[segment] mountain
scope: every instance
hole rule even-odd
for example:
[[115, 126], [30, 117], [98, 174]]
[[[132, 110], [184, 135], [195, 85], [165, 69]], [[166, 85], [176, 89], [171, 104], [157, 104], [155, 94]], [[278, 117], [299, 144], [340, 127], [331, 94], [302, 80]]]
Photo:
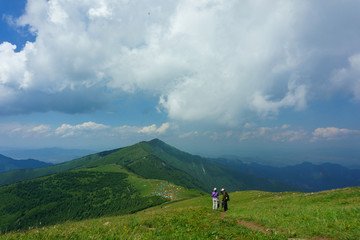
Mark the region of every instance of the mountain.
[[0, 173], [0, 186], [28, 179], [71, 170], [76, 169], [96, 167], [107, 164], [114, 164], [122, 166], [129, 171], [146, 178], [161, 179], [170, 181], [183, 186], [207, 191], [211, 191], [213, 187], [225, 188], [229, 191], [242, 190], [257, 190], [276, 191], [297, 190], [295, 188], [283, 183], [269, 179], [261, 178], [230, 168], [205, 158], [187, 153], [179, 150], [157, 139], [146, 142], [141, 142], [128, 147], [108, 151], [90, 155], [71, 161], [49, 167], [38, 169], [31, 169], [21, 170], [4, 173]]
[[303, 192], [315, 192], [340, 188], [360, 186], [360, 170], [356, 169], [349, 169], [338, 164], [329, 163], [325, 163], [317, 165], [307, 162], [291, 166], [281, 167], [276, 167], [263, 165], [256, 163], [245, 163], [238, 160], [230, 159], [212, 159], [212, 160], [225, 166], [233, 168], [241, 172], [255, 175], [255, 176], [274, 179], [296, 187]]
[[22, 160], [16, 160], [9, 157], [3, 156], [5, 155], [0, 154], [0, 172], [3, 172], [18, 169], [38, 168], [49, 166], [53, 165], [51, 163], [47, 163], [40, 161], [32, 159]]
[[165, 143], [158, 139], [153, 140], [148, 142], [146, 146], [148, 151], [162, 159], [168, 163], [190, 174], [207, 186], [207, 191], [211, 191], [213, 187], [225, 188], [229, 191], [249, 190], [283, 191], [297, 190], [293, 187], [274, 180], [261, 177], [257, 177], [251, 174], [241, 172], [214, 162], [206, 158], [190, 154], [179, 150]]

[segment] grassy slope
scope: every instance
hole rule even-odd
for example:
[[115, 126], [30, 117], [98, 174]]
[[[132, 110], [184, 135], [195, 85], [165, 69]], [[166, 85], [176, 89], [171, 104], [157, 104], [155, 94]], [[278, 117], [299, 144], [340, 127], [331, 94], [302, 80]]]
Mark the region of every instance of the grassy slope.
[[[112, 239], [276, 239], [325, 237], [331, 239], [360, 239], [360, 191], [360, 187], [309, 194], [303, 193], [273, 193], [253, 191], [230, 193], [229, 211], [225, 214], [211, 210], [211, 199], [207, 196], [195, 198], [184, 201], [168, 203], [130, 215], [114, 217], [107, 217], [76, 222], [69, 222], [59, 225], [31, 230], [24, 232], [0, 235], [0, 239], [89, 239], [93, 238]], [[238, 220], [246, 220], [258, 223], [266, 229], [270, 228], [274, 230], [271, 234], [266, 234], [256, 230], [251, 230], [238, 224]]]
[[146, 145], [145, 141], [137, 144], [121, 149], [110, 154], [103, 158], [100, 158], [83, 166], [86, 167], [95, 167], [100, 166], [106, 164], [115, 164], [120, 165], [126, 167], [127, 170], [137, 174], [145, 178], [154, 179], [161, 179], [173, 182], [180, 185], [187, 187], [187, 188], [200, 189], [204, 190], [206, 187], [195, 178], [189, 174], [169, 164], [164, 161], [150, 152], [150, 151], [143, 146]]
[[[143, 196], [150, 196], [155, 190], [157, 185], [166, 183], [167, 181], [163, 180], [153, 179], [147, 179], [140, 176], [132, 172], [130, 172], [126, 169], [119, 165], [113, 164], [109, 164], [107, 165], [103, 165], [93, 168], [86, 169], [89, 171], [112, 172], [117, 172], [124, 173], [128, 175], [127, 179], [131, 185], [135, 187], [140, 193]], [[179, 200], [181, 199], [182, 200], [200, 196], [205, 194], [204, 193], [204, 192], [198, 190], [185, 188], [181, 188], [185, 190], [179, 196]], [[168, 184], [172, 184], [174, 183], [170, 183]]]

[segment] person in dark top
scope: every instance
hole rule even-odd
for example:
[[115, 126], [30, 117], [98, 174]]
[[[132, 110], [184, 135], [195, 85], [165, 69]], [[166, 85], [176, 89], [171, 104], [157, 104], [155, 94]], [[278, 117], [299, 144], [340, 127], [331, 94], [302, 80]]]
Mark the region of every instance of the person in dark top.
[[222, 207], [224, 211], [227, 211], [228, 210], [228, 206], [227, 203], [229, 200], [229, 196], [225, 189], [223, 187], [221, 191], [222, 195]]

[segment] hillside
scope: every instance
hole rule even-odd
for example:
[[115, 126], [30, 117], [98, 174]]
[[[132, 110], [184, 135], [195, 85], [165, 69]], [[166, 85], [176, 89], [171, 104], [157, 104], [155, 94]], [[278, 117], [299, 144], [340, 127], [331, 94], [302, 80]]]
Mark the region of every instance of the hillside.
[[6, 156], [0, 154], [0, 172], [4, 172], [13, 170], [18, 169], [36, 168], [47, 167], [45, 166], [50, 166], [52, 165], [51, 163], [47, 163], [40, 161], [32, 159], [22, 160], [16, 160]]
[[[21, 229], [25, 229], [29, 227], [50, 225], [59, 223], [70, 220], [77, 220], [107, 216], [112, 216], [135, 212], [156, 205], [160, 204], [172, 199], [174, 200], [181, 199], [192, 196], [199, 196], [200, 192], [187, 189], [165, 181], [153, 180], [148, 180], [130, 172], [117, 165], [104, 165], [97, 168], [92, 168], [85, 170], [75, 170], [25, 181], [5, 186], [0, 188], [0, 232]], [[158, 185], [162, 186], [160, 192]]]
[[313, 194], [305, 193], [273, 193], [257, 191], [247, 191], [230, 193], [229, 211], [225, 213], [211, 210], [211, 200], [209, 196], [198, 197], [183, 201], [170, 202], [133, 214], [123, 216], [105, 217], [76, 222], [71, 221], [53, 226], [37, 228], [21, 232], [10, 233], [5, 235], [0, 235], [0, 239], [138, 239], [271, 239], [275, 240], [298, 239], [316, 239], [320, 240], [334, 239], [355, 240], [360, 239], [360, 213], [359, 209], [360, 199], [360, 187], [321, 192]]

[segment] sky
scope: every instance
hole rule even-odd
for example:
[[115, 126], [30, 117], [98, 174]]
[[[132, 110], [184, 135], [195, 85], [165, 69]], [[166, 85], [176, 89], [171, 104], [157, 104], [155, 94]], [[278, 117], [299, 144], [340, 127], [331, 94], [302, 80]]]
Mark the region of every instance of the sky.
[[360, 0], [273, 0], [198, 0], [151, 1], [139, 0], [0, 0], [0, 149], [13, 149], [53, 147], [104, 150], [127, 146], [142, 141], [158, 138], [184, 151], [205, 156], [236, 156], [290, 164], [303, 161], [320, 162], [334, 162], [349, 166], [360, 165], [360, 13]]

